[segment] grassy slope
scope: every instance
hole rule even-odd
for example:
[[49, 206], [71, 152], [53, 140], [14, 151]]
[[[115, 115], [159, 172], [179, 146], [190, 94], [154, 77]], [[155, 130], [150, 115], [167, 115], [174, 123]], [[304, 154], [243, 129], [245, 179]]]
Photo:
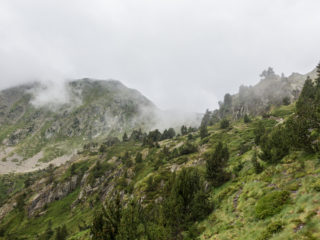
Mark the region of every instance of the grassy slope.
[[[202, 231], [200, 239], [308, 239], [320, 239], [320, 193], [314, 190], [313, 184], [320, 176], [320, 163], [318, 156], [296, 151], [291, 153], [282, 160], [281, 164], [275, 165], [267, 165], [261, 162], [264, 166], [264, 171], [259, 174], [255, 174], [250, 160], [253, 154], [253, 148], [242, 154], [238, 154], [241, 144], [253, 145], [253, 131], [258, 119], [254, 119], [251, 123], [246, 124], [241, 121], [233, 123], [231, 129], [225, 130], [220, 130], [218, 124], [209, 128], [210, 135], [207, 139], [201, 140], [196, 132], [193, 142], [197, 144], [205, 142], [200, 148], [199, 153], [187, 155], [187, 159], [180, 157], [165, 161], [161, 161], [160, 149], [148, 150], [135, 143], [124, 143], [113, 147], [104, 155], [94, 155], [83, 157], [87, 160], [78, 165], [84, 165], [89, 169], [99, 158], [102, 164], [106, 163], [111, 157], [123, 155], [125, 151], [130, 151], [133, 160], [136, 152], [141, 151], [146, 157], [134, 177], [130, 178], [130, 184], [121, 182], [118, 178], [117, 188], [124, 189], [128, 192], [132, 191], [137, 195], [147, 195], [147, 200], [155, 200], [159, 194], [157, 190], [150, 192], [146, 192], [147, 180], [151, 175], [155, 179], [165, 179], [169, 170], [174, 164], [188, 166], [199, 162], [198, 167], [204, 171], [204, 165], [201, 160], [203, 152], [210, 151], [220, 139], [229, 145], [230, 157], [228, 169], [232, 174], [232, 180], [220, 187], [211, 191], [211, 199], [216, 209], [203, 221], [197, 224]], [[89, 224], [96, 209], [98, 209], [97, 194], [90, 196], [86, 201], [70, 211], [70, 206], [79, 193], [79, 188], [68, 196], [61, 200], [48, 205], [46, 213], [39, 217], [21, 219], [20, 213], [16, 211], [11, 212], [0, 225], [5, 227], [9, 232], [17, 232], [19, 236], [23, 236], [33, 240], [35, 235], [44, 231], [51, 219], [53, 229], [63, 224], [67, 225], [70, 235], [69, 239], [89, 239], [89, 230], [79, 231], [78, 226], [85, 222]], [[290, 193], [289, 203], [285, 204], [281, 212], [272, 217], [262, 220], [258, 220], [255, 215], [255, 206], [258, 200], [268, 192], [286, 190]], [[285, 118], [293, 113], [294, 105], [278, 108], [273, 110], [271, 118], [262, 120], [270, 127], [276, 125], [280, 118]], [[266, 233], [268, 224], [279, 221], [284, 229], [278, 233], [262, 238]], [[172, 148], [182, 142], [186, 141], [187, 137], [183, 136], [172, 140], [167, 140], [159, 144], [165, 144]], [[66, 171], [58, 179], [63, 180], [69, 176], [70, 172]], [[90, 199], [94, 204], [94, 209], [89, 208]], [[122, 163], [114, 168], [123, 169]]]

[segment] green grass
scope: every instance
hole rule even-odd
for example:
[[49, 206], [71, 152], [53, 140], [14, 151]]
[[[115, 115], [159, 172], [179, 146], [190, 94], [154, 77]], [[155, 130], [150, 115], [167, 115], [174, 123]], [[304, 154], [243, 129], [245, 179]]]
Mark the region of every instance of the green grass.
[[274, 109], [271, 113], [272, 116], [285, 118], [294, 113], [295, 109], [295, 104], [290, 104], [292, 105], [278, 107]]
[[52, 224], [52, 229], [54, 229], [65, 224], [68, 226], [68, 232], [73, 233], [79, 232], [78, 225], [84, 221], [87, 223], [91, 221], [93, 211], [85, 207], [79, 206], [75, 209], [71, 209], [71, 205], [77, 197], [79, 193], [80, 189], [77, 189], [70, 194], [62, 200], [53, 202], [54, 203], [49, 204], [44, 215], [37, 217], [28, 218], [25, 212], [24, 216], [22, 213], [15, 210], [10, 215], [6, 217], [5, 222], [6, 222], [5, 226], [8, 233], [12, 233], [19, 232], [19, 236], [24, 237], [27, 239], [35, 239], [35, 237], [45, 231], [49, 222], [53, 223]]
[[[229, 147], [230, 157], [227, 169], [230, 173], [232, 179], [220, 187], [209, 189], [210, 199], [214, 209], [208, 217], [195, 225], [204, 231], [200, 234], [199, 239], [244, 240], [264, 240], [271, 239], [275, 240], [296, 239], [320, 239], [320, 223], [318, 214], [320, 201], [319, 187], [320, 171], [320, 163], [317, 154], [308, 154], [302, 151], [292, 151], [276, 165], [269, 165], [259, 160], [264, 167], [264, 171], [259, 174], [255, 174], [251, 161], [254, 150], [261, 151], [254, 144], [254, 129], [258, 121], [262, 121], [267, 128], [273, 128], [278, 122], [272, 118], [268, 119], [252, 118], [252, 122], [245, 124], [242, 120], [231, 122], [231, 128], [222, 130], [218, 123], [208, 128], [210, 135], [205, 140], [201, 140], [198, 134], [194, 134], [193, 143], [199, 145], [199, 151], [194, 153], [169, 159], [163, 157], [159, 148], [148, 149], [134, 142], [120, 143], [108, 148], [106, 152], [92, 154], [85, 152], [78, 156], [79, 160], [74, 164], [73, 173], [79, 175], [88, 174], [87, 182], [93, 183], [95, 179], [102, 177], [108, 178], [110, 182], [101, 182], [95, 187], [99, 190], [88, 195], [86, 200], [71, 210], [70, 207], [80, 192], [80, 187], [61, 200], [50, 203], [42, 216], [28, 218], [17, 211], [12, 212], [0, 223], [1, 227], [6, 227], [9, 232], [17, 232], [21, 236], [25, 236], [29, 239], [34, 239], [35, 235], [44, 231], [51, 219], [53, 229], [65, 223], [70, 233], [69, 239], [76, 240], [89, 239], [89, 229], [79, 230], [78, 226], [82, 224], [83, 219], [88, 225], [92, 220], [95, 210], [101, 206], [97, 201], [106, 190], [106, 186], [114, 185], [115, 189], [124, 190], [124, 199], [128, 199], [133, 194], [147, 203], [154, 201], [161, 196], [164, 184], [168, 181], [173, 165], [179, 169], [184, 166], [190, 166], [196, 162], [203, 176], [205, 171], [204, 155], [213, 150], [218, 141], [223, 141]], [[124, 155], [128, 151], [133, 162], [137, 152], [149, 152], [138, 166], [127, 167], [118, 160], [112, 163], [108, 161], [114, 157], [118, 158]], [[272, 117], [285, 118], [293, 112], [295, 105], [291, 105], [273, 109], [271, 113]], [[73, 138], [68, 145], [65, 141], [60, 145], [52, 145], [47, 150], [50, 156], [60, 147], [65, 144], [66, 148], [71, 148], [80, 144], [82, 139]], [[62, 170], [56, 178], [56, 184], [62, 184], [72, 177], [71, 166]], [[186, 141], [186, 135], [160, 143], [168, 145], [170, 149], [178, 144]], [[93, 177], [94, 166], [98, 160], [101, 164], [101, 170], [96, 172]], [[6, 192], [8, 188], [0, 184], [0, 192]], [[244, 144], [248, 147], [243, 153], [239, 150]], [[21, 183], [16, 188], [16, 192], [22, 188], [21, 180], [17, 180]], [[114, 169], [110, 175], [108, 171], [110, 167]], [[89, 207], [93, 203], [93, 210]], [[162, 162], [158, 167], [158, 161]], [[119, 174], [113, 177], [113, 173]]]

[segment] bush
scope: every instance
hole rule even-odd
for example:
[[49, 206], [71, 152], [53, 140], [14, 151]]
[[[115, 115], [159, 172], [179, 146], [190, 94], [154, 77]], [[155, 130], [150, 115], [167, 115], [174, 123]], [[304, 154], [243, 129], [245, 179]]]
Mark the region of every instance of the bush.
[[67, 230], [66, 225], [61, 226], [63, 227], [58, 227], [56, 230], [56, 235], [55, 240], [66, 240], [67, 238], [68, 233]]
[[259, 162], [257, 156], [257, 152], [255, 151], [251, 159], [251, 162], [254, 168], [256, 174], [258, 174], [262, 172], [263, 171], [263, 167], [262, 166]]
[[267, 194], [258, 200], [258, 201], [255, 208], [255, 214], [258, 219], [264, 219], [268, 217], [272, 216], [278, 213], [282, 210], [284, 203], [285, 205], [288, 201], [290, 196], [288, 191], [274, 191]]
[[249, 151], [251, 148], [252, 147], [250, 143], [249, 144], [247, 143], [241, 143], [239, 149], [239, 151], [240, 155], [241, 155]]
[[297, 182], [292, 182], [294, 183], [288, 184], [286, 186], [286, 190], [291, 191], [296, 191], [300, 188], [300, 184]]
[[290, 105], [290, 101], [291, 103], [290, 98], [290, 97], [287, 96], [283, 98], [282, 101], [283, 105], [287, 105], [285, 106]]
[[318, 192], [320, 192], [320, 180], [318, 180], [313, 184], [312, 185], [312, 189]]
[[143, 157], [141, 153], [139, 151], [136, 155], [135, 159], [135, 163], [141, 163], [143, 161]]
[[266, 240], [270, 239], [273, 235], [274, 234], [281, 232], [283, 230], [283, 226], [282, 222], [278, 221], [274, 221], [276, 222], [273, 222], [268, 225], [266, 230], [262, 232], [262, 233], [258, 238], [258, 240]]
[[229, 120], [225, 119], [223, 119], [220, 123], [220, 128], [223, 129], [227, 129], [228, 128], [230, 124]]
[[254, 130], [255, 140], [254, 140], [257, 145], [261, 144], [260, 143], [261, 138], [265, 133], [266, 129], [265, 131], [265, 127], [262, 121], [259, 121], [257, 125]]
[[189, 142], [186, 143], [182, 146], [179, 148], [179, 151], [180, 155], [185, 155], [197, 152], [198, 151], [197, 147], [193, 144]]
[[87, 180], [89, 184], [93, 185], [92, 184], [94, 183], [95, 179], [102, 177], [106, 172], [107, 171], [111, 169], [112, 167], [113, 166], [106, 162], [101, 163], [100, 160], [98, 160], [95, 165], [90, 171], [90, 173]]
[[290, 145], [287, 132], [285, 128], [281, 126], [277, 126], [279, 127], [275, 127], [268, 135], [267, 133], [261, 138], [260, 143], [262, 153], [260, 156], [261, 159], [269, 163], [277, 163], [285, 156], [289, 153]]
[[16, 207], [18, 210], [18, 211], [22, 212], [24, 211], [25, 203], [26, 194], [24, 193], [22, 194], [20, 194], [16, 199]]
[[247, 114], [245, 114], [244, 117], [244, 123], [250, 123], [251, 121], [251, 120]]

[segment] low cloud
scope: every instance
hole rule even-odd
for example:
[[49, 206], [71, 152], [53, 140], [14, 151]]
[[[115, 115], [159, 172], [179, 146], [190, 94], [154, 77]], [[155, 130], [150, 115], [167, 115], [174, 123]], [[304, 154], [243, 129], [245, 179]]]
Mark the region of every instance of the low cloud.
[[46, 82], [39, 84], [34, 90], [33, 88], [33, 93], [34, 97], [31, 102], [35, 107], [42, 107], [52, 105], [62, 105], [70, 102], [70, 94], [68, 91], [67, 87], [67, 83], [63, 81], [46, 81]]
[[[206, 108], [217, 108], [217, 99], [222, 99], [226, 92], [235, 93], [241, 84], [252, 85], [258, 82], [260, 73], [268, 66], [273, 66], [276, 72], [284, 72], [287, 76], [292, 72], [306, 73], [314, 68], [320, 57], [320, 32], [316, 31], [320, 23], [320, 0], [285, 0], [281, 1], [259, 0], [231, 0], [221, 1], [201, 0], [197, 1], [187, 0], [180, 1], [142, 0], [133, 1], [103, 0], [90, 1], [78, 0], [31, 0], [27, 1], [15, 0], [2, 0], [0, 4], [0, 89], [33, 80], [59, 82], [57, 89], [67, 79], [77, 79], [85, 77], [100, 79], [118, 79], [128, 86], [139, 90], [158, 106], [164, 109], [177, 108], [184, 111], [204, 112]], [[56, 95], [48, 90], [47, 94], [60, 101], [65, 98]], [[46, 95], [41, 95], [36, 103], [47, 102]]]

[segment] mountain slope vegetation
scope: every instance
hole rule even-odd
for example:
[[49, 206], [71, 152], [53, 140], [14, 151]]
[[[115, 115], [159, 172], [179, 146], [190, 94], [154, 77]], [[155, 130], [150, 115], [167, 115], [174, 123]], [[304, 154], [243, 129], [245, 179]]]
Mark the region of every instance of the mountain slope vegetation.
[[245, 111], [242, 115], [234, 114], [234, 100], [238, 95], [227, 96], [216, 111], [209, 111], [204, 115], [199, 129], [182, 125], [178, 135], [172, 127], [164, 131], [154, 130], [147, 133], [137, 129], [123, 136], [121, 141], [111, 136], [86, 142], [82, 146], [70, 161], [58, 167], [51, 164], [48, 168], [27, 174], [1, 175], [0, 239], [178, 239], [255, 239], [260, 240], [275, 239], [320, 239], [320, 233], [320, 100], [320, 64], [316, 75], [306, 80], [299, 96], [288, 101], [279, 98], [275, 103], [272, 97], [265, 103], [259, 105], [260, 111]]
[[[48, 162], [55, 160], [51, 163], [63, 163], [71, 157], [76, 149], [86, 142], [111, 136], [119, 137], [126, 131], [139, 128], [147, 130], [155, 123], [157, 109], [154, 104], [137, 91], [126, 87], [116, 80], [105, 81], [85, 79], [68, 82], [64, 88], [68, 99], [57, 104], [45, 99], [47, 94], [49, 99], [51, 94], [49, 87], [36, 83], [21, 86], [5, 90], [0, 93], [1, 105], [0, 124], [0, 137], [1, 147], [0, 158], [3, 173], [15, 171], [24, 172], [38, 169], [37, 165], [43, 165], [42, 169], [48, 166]], [[58, 97], [62, 99], [63, 95], [58, 92]]]

